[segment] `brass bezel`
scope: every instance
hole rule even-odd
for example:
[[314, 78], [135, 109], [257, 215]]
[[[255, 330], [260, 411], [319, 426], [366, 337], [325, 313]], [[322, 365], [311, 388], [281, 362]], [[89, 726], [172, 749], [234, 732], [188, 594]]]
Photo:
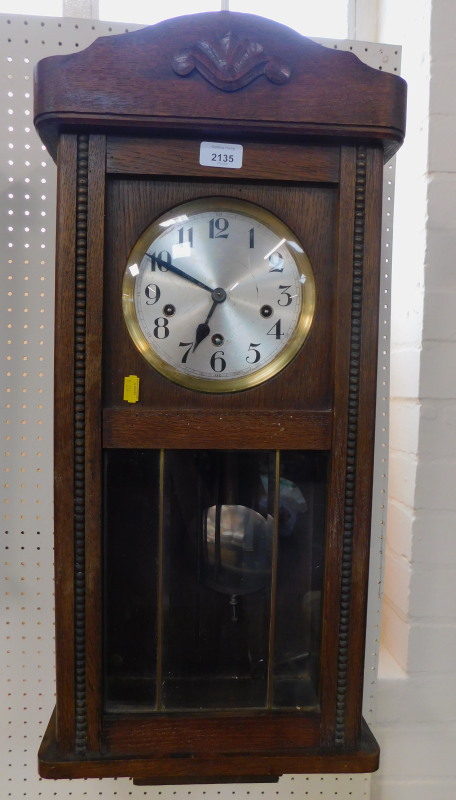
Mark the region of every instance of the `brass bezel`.
[[[275, 376], [286, 367], [298, 352], [308, 335], [314, 315], [316, 302], [314, 274], [308, 257], [299, 241], [290, 228], [270, 211], [251, 202], [230, 197], [209, 197], [186, 202], [170, 209], [145, 229], [135, 244], [129, 256], [122, 283], [122, 301], [123, 313], [127, 328], [136, 347], [149, 364], [161, 374], [175, 383], [192, 390], [215, 394], [243, 391], [258, 385]], [[208, 211], [220, 212], [225, 210], [248, 217], [268, 227], [280, 238], [296, 244], [301, 250], [300, 252], [292, 247], [288, 249], [299, 270], [306, 275], [306, 280], [302, 287], [302, 299], [300, 316], [293, 334], [278, 355], [270, 362], [246, 375], [233, 378], [203, 378], [183, 373], [162, 359], [153, 348], [141, 329], [135, 309], [134, 292], [136, 276], [132, 276], [129, 267], [140, 262], [146, 251], [163, 230], [161, 223], [170, 217], [177, 217], [187, 213], [196, 214]]]

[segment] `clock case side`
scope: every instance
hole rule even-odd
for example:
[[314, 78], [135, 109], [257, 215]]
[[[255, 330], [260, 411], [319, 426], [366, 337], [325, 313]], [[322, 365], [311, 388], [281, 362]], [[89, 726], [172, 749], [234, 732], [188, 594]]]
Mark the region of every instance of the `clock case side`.
[[[339, 199], [337, 305], [335, 312], [335, 343], [333, 427], [326, 558], [335, 571], [327, 570], [323, 615], [323, 663], [336, 665], [336, 677], [330, 669], [323, 671], [323, 694], [327, 699], [327, 713], [322, 715], [330, 725], [322, 730], [322, 739], [353, 746], [361, 734], [364, 651], [366, 622], [370, 538], [376, 402], [381, 232], [381, 207], [383, 172], [381, 149], [360, 147], [354, 148], [342, 147]], [[331, 610], [334, 606], [339, 609], [336, 638]]]
[[[253, 102], [248, 93], [267, 78], [262, 76], [248, 88], [226, 95], [239, 118], [221, 118], [208, 125], [207, 118], [174, 118], [173, 128], [188, 141], [216, 131], [229, 141], [244, 131], [247, 139], [274, 148], [278, 136], [316, 149], [323, 160], [329, 146], [341, 149], [337, 233], [338, 262], [337, 301], [334, 316], [334, 402], [324, 441], [331, 444], [332, 456], [328, 518], [322, 658], [322, 724], [317, 747], [314, 733], [300, 733], [302, 743], [286, 752], [268, 749], [244, 756], [232, 754], [228, 762], [207, 742], [205, 753], [191, 753], [192, 759], [175, 758], [172, 748], [160, 755], [153, 722], [124, 719], [112, 724], [103, 716], [101, 683], [102, 635], [101, 499], [103, 286], [105, 184], [111, 137], [104, 138], [112, 123], [116, 138], [128, 145], [121, 132], [146, 139], [163, 134], [162, 122], [170, 123], [170, 116], [157, 117], [153, 126], [150, 115], [110, 120], [108, 104], [89, 119], [85, 110], [71, 118], [50, 108], [59, 152], [59, 226], [57, 251], [56, 370], [56, 551], [57, 707], [40, 752], [40, 770], [43, 777], [96, 777], [124, 775], [153, 782], [200, 781], [222, 776], [231, 780], [257, 776], [273, 778], [285, 772], [373, 771], [378, 765], [378, 747], [361, 719], [361, 693], [368, 559], [375, 395], [382, 162], [386, 153], [399, 144], [403, 135], [395, 123], [404, 113], [403, 83], [384, 81], [395, 88], [395, 100], [383, 101], [391, 126], [362, 127], [333, 125], [317, 127], [281, 121], [281, 106], [278, 102], [274, 120], [240, 120], [240, 111], [231, 97], [240, 97], [243, 110]], [[38, 68], [38, 129], [53, 148], [42, 114], [54, 81], [58, 85], [62, 61], [44, 90]], [[336, 74], [326, 75], [326, 104], [337, 94]], [[202, 15], [209, 35], [219, 31], [219, 15]], [[286, 52], [288, 29], [268, 23]], [[198, 73], [191, 80], [205, 95], [206, 79]], [[165, 174], [179, 176], [179, 162], [173, 159], [173, 166], [164, 166]], [[123, 175], [134, 174], [135, 151], [131, 153]], [[242, 33], [245, 15], [229, 15]], [[264, 167], [249, 179], [264, 180], [268, 170]], [[165, 41], [160, 56], [169, 60]], [[281, 86], [268, 86], [268, 92], [281, 91]], [[128, 53], [128, 38], [119, 37]], [[199, 108], [211, 108], [207, 97]], [[218, 170], [219, 179], [226, 180], [226, 172]], [[174, 732], [170, 745], [177, 746]]]
[[[102, 291], [102, 271], [92, 266], [103, 263], [103, 250], [105, 137], [90, 137], [71, 135], [59, 138], [56, 263], [54, 425], [55, 590], [56, 626], [56, 708], [54, 716], [56, 739], [60, 752], [78, 752], [88, 741], [99, 740], [101, 718], [89, 710], [98, 704], [100, 685], [97, 660], [87, 657], [86, 641], [101, 641], [99, 571], [94, 566], [100, 563], [101, 489], [100, 453], [101, 447], [101, 399], [100, 394]], [[93, 724], [87, 725], [88, 715]]]

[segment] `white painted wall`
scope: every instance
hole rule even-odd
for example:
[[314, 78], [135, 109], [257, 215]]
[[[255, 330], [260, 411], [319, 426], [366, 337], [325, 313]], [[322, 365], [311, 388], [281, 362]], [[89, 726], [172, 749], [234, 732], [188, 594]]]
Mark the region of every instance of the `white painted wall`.
[[373, 783], [373, 800], [454, 800], [456, 793], [456, 2], [451, 0], [380, 0], [377, 35], [380, 41], [399, 42], [403, 48], [403, 75], [409, 83], [408, 136], [398, 159], [392, 299], [391, 445], [387, 563], [384, 594], [383, 641], [386, 648], [378, 688], [376, 733], [382, 749], [381, 768]]

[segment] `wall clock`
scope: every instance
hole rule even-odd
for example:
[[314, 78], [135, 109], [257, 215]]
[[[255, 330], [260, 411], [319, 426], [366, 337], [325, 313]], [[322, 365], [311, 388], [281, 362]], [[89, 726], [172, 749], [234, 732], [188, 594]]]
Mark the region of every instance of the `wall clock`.
[[57, 704], [40, 751], [40, 774], [54, 778], [129, 776], [139, 783], [274, 781], [285, 772], [372, 772], [378, 764], [378, 747], [361, 714], [374, 429], [382, 169], [404, 136], [405, 88], [402, 79], [370, 69], [351, 54], [329, 50], [276, 23], [250, 15], [222, 12], [177, 18], [140, 31], [98, 40], [84, 52], [42, 60], [36, 70], [35, 123], [58, 168], [55, 505]]

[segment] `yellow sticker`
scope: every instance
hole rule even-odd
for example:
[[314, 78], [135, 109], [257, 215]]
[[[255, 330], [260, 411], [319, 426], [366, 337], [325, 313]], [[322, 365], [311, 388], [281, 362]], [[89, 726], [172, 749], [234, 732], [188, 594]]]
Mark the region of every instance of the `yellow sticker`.
[[139, 396], [139, 377], [134, 375], [129, 375], [124, 378], [124, 390], [123, 399], [130, 403], [134, 403], [138, 402]]

